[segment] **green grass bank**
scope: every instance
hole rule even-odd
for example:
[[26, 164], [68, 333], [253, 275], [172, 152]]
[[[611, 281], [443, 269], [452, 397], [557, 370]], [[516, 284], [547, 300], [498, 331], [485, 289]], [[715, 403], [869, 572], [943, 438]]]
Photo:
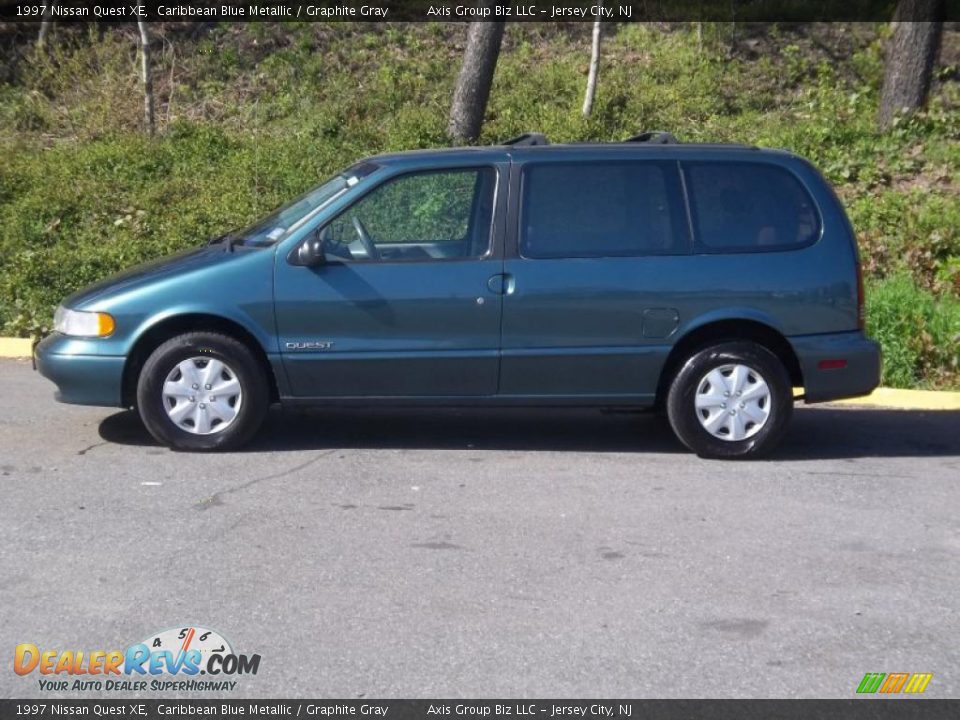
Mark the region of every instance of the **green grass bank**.
[[[186, 247], [248, 222], [362, 156], [389, 150], [445, 145], [446, 116], [466, 33], [461, 24], [378, 25], [313, 23], [276, 25], [160, 26], [155, 46], [158, 135], [145, 136], [133, 28], [59, 27], [47, 52], [36, 52], [23, 38], [9, 41], [0, 88], [0, 335], [28, 336], [48, 328], [55, 305], [69, 292], [129, 265]], [[897, 387], [960, 388], [960, 37], [947, 32], [928, 109], [882, 133], [874, 125], [882, 74], [884, 25], [838, 23], [800, 27], [707, 25], [700, 45], [693, 24], [608, 26], [605, 30], [599, 86], [593, 114], [585, 120], [580, 112], [589, 57], [590, 24], [527, 24], [508, 26], [481, 142], [492, 142], [530, 130], [544, 131], [553, 141], [621, 139], [644, 129], [669, 130], [683, 140], [731, 141], [786, 148], [810, 158], [838, 188], [857, 231], [867, 279], [869, 331], [884, 345], [884, 383]]]

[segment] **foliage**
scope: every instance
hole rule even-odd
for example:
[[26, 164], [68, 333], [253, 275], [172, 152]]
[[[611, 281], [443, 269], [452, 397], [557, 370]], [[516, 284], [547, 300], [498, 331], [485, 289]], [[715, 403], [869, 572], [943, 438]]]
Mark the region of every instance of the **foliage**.
[[903, 273], [870, 285], [867, 306], [867, 330], [883, 346], [883, 383], [892, 387], [939, 386], [957, 386], [960, 378], [960, 300], [954, 296], [944, 296], [939, 299], [929, 292], [920, 289], [908, 275]]
[[[59, 29], [45, 56], [27, 51], [5, 71], [0, 100], [0, 333], [25, 335], [42, 331], [63, 296], [122, 267], [191, 245], [248, 223], [360, 158], [377, 152], [443, 145], [447, 111], [466, 33], [462, 24], [220, 24], [197, 34], [178, 24], [158, 25], [156, 85], [158, 136], [150, 141], [143, 132], [134, 29], [120, 25], [94, 31]], [[614, 140], [648, 129], [668, 129], [683, 140], [731, 141], [786, 148], [810, 158], [837, 188], [857, 230], [875, 314], [870, 325], [884, 343], [892, 382], [957, 385], [955, 347], [946, 341], [960, 331], [955, 314], [946, 313], [944, 331], [927, 330], [934, 344], [901, 355], [895, 329], [915, 323], [913, 305], [898, 306], [889, 299], [909, 285], [922, 307], [951, 308], [960, 294], [960, 97], [955, 66], [941, 66], [929, 108], [880, 134], [874, 126], [883, 66], [880, 26], [827, 23], [812, 27], [705, 24], [701, 49], [691, 23], [606, 25], [597, 96], [591, 116], [583, 119], [580, 110], [589, 60], [590, 24], [508, 24], [481, 142], [492, 142], [531, 130], [545, 132], [553, 141]], [[956, 56], [957, 34], [950, 31], [944, 41], [944, 57]]]

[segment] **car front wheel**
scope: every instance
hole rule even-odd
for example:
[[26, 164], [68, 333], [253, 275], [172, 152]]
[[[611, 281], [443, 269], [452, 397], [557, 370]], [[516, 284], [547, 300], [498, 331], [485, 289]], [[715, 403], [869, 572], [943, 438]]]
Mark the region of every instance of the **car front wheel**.
[[236, 449], [250, 440], [264, 420], [269, 404], [269, 389], [262, 366], [247, 346], [231, 337], [217, 333], [193, 332], [174, 337], [161, 345], [149, 356], [140, 373], [137, 390], [138, 411], [147, 429], [160, 442], [175, 449], [203, 451]]
[[721, 458], [759, 457], [771, 451], [782, 438], [793, 411], [792, 387], [788, 373], [779, 358], [764, 347], [750, 342], [728, 342], [707, 347], [691, 355], [681, 367], [671, 383], [666, 403], [669, 421], [678, 438], [689, 448], [702, 457]]

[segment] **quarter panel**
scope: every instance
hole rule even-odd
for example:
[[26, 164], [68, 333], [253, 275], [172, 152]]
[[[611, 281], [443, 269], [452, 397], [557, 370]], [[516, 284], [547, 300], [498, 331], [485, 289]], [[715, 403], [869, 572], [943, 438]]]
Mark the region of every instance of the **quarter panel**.
[[[582, 373], [593, 378], [604, 378], [602, 385], [608, 391], [654, 395], [662, 365], [674, 342], [691, 330], [706, 323], [724, 319], [749, 319], [762, 322], [787, 335], [848, 331], [855, 328], [856, 304], [855, 272], [832, 249], [833, 241], [825, 236], [819, 243], [803, 250], [775, 253], [676, 256], [608, 259], [507, 260], [506, 271], [516, 277], [515, 292], [504, 299], [501, 393], [563, 392], [571, 377]], [[675, 309], [679, 320], [677, 330], [666, 339], [644, 337], [644, 312], [651, 308]]]

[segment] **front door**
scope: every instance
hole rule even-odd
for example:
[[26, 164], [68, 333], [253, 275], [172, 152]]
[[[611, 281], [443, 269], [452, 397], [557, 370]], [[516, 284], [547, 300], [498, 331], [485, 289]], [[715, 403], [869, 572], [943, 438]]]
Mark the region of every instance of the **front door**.
[[496, 394], [498, 380], [501, 296], [497, 282], [503, 274], [501, 244], [494, 228], [498, 175], [505, 170], [494, 166], [410, 172], [386, 180], [318, 230], [327, 258], [326, 264], [313, 268], [290, 265], [282, 256], [277, 261], [275, 300], [280, 346], [292, 396], [301, 398], [326, 397], [470, 397]]

